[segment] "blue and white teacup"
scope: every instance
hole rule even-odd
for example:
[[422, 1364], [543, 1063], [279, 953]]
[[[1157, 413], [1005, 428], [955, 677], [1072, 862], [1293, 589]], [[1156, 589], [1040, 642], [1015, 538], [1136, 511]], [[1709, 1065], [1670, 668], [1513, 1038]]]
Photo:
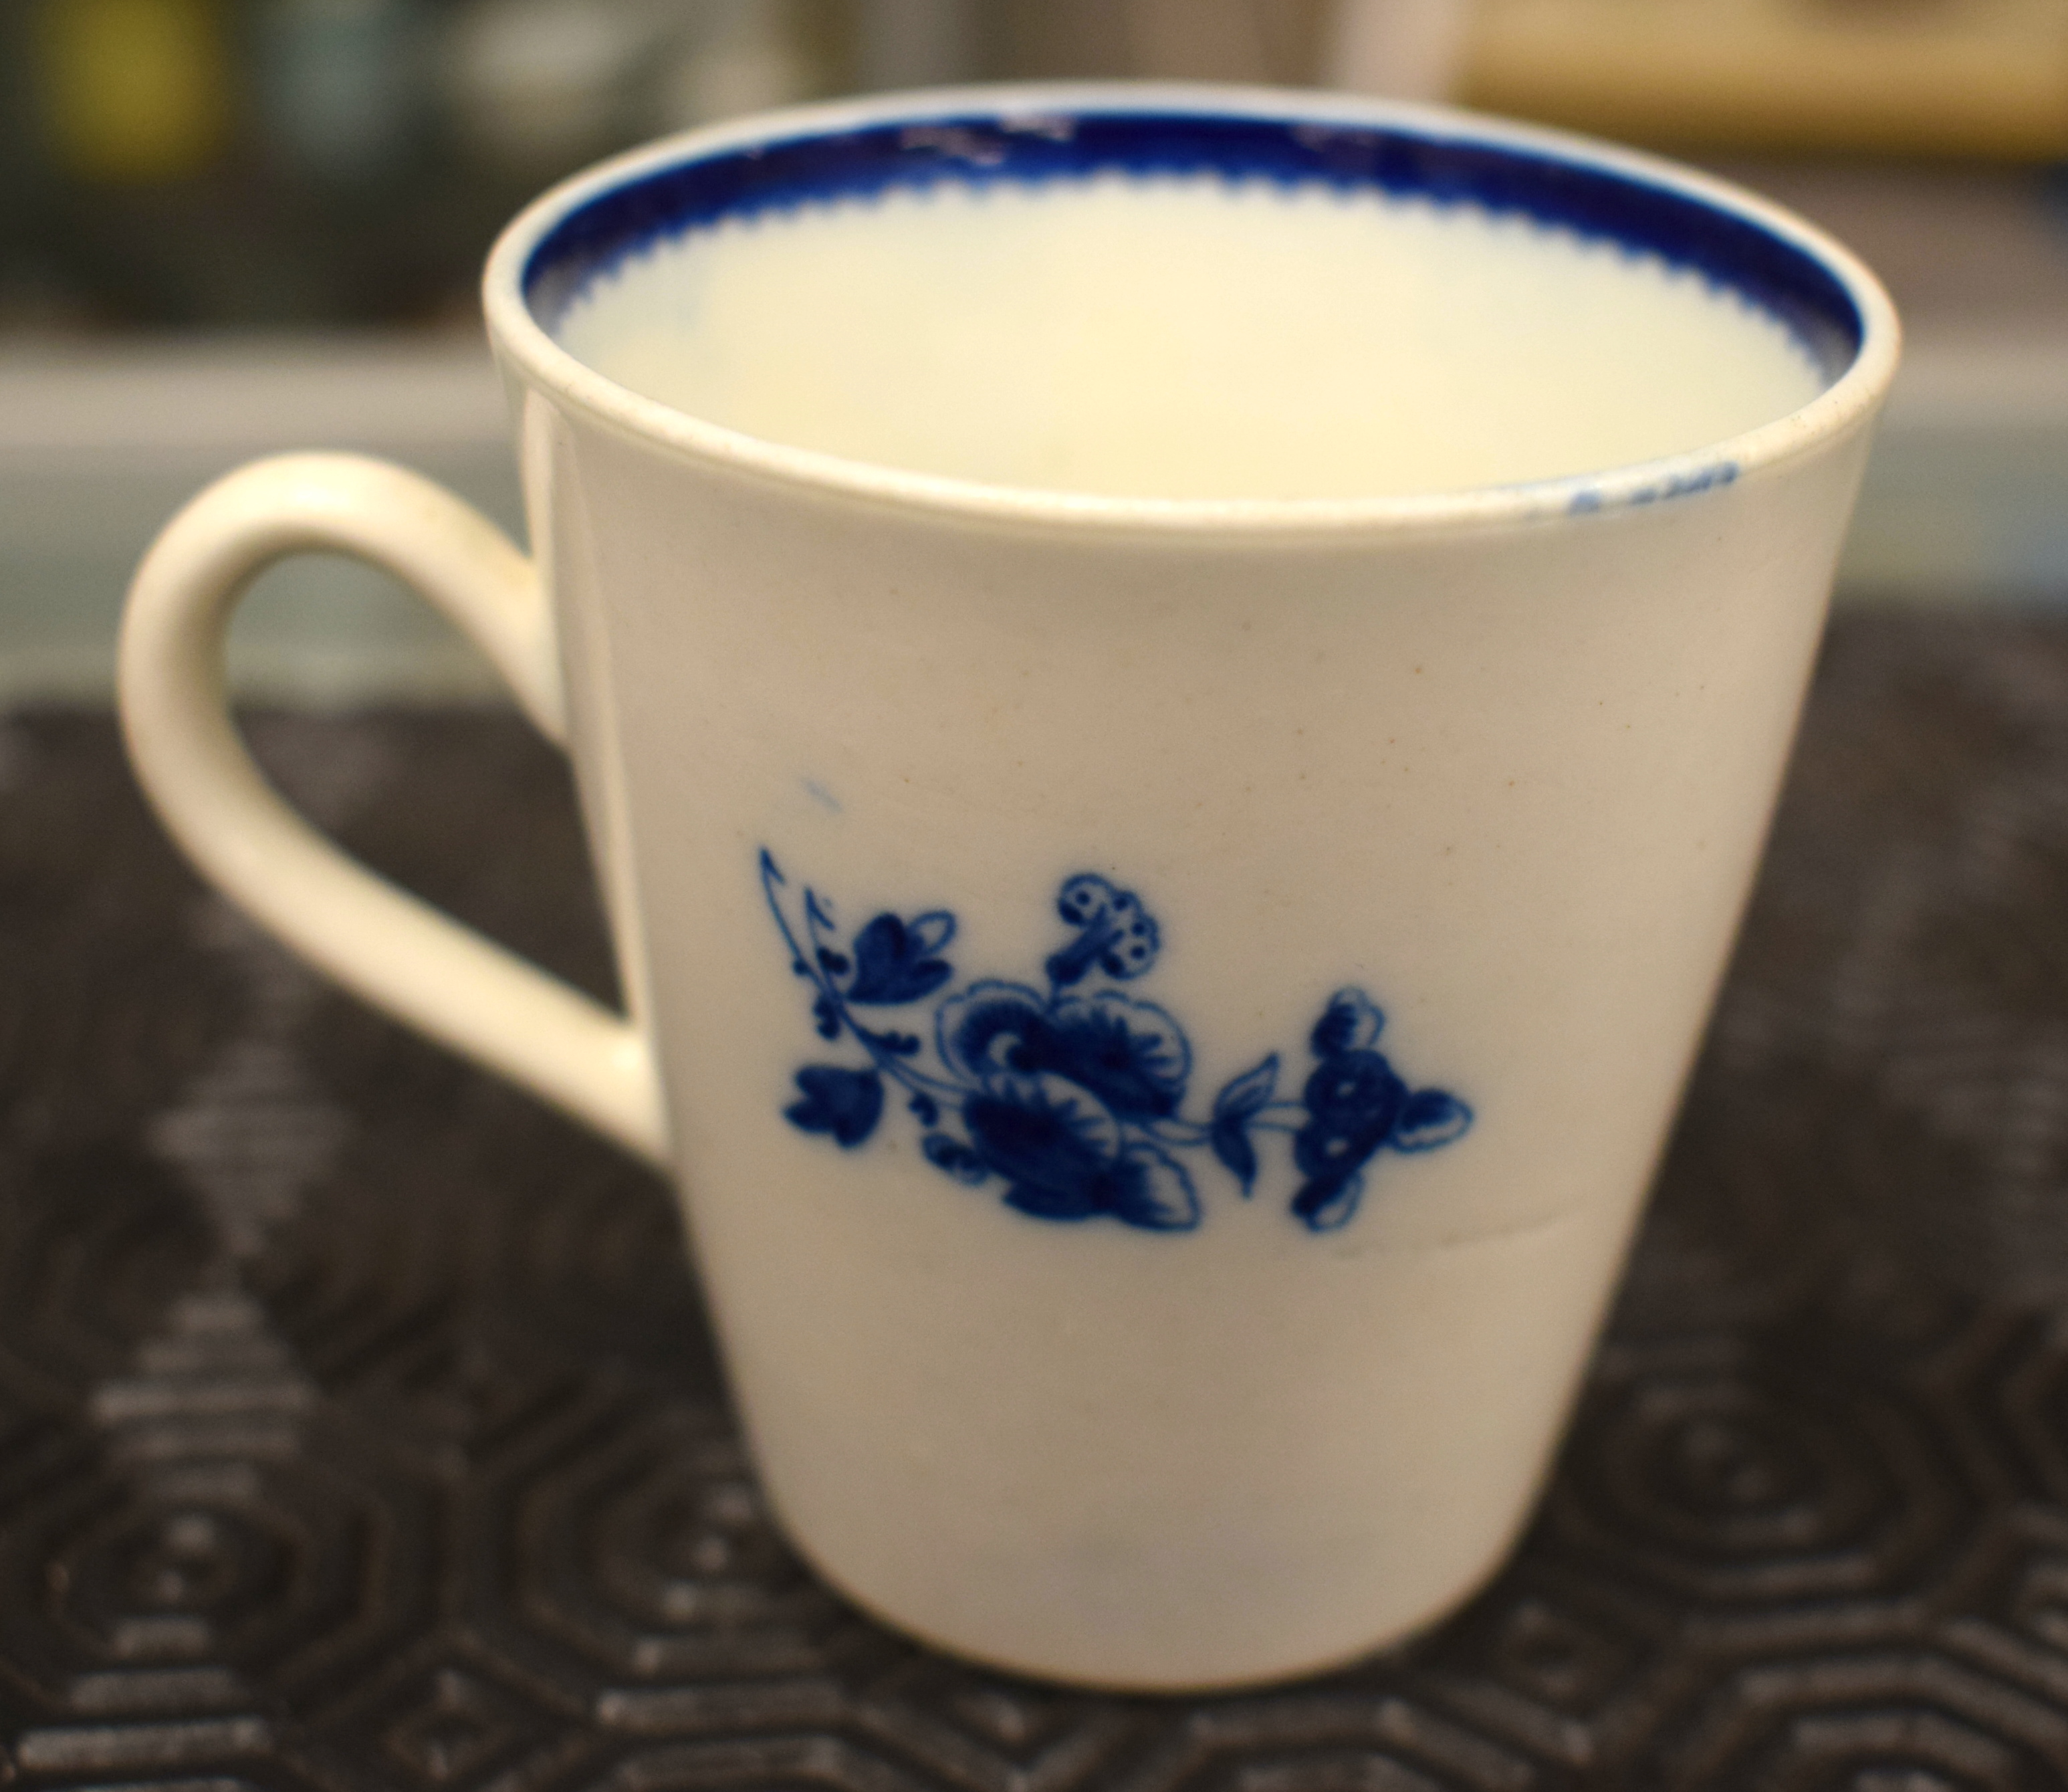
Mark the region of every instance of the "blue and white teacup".
[[[221, 887], [344, 984], [585, 1121], [675, 1179], [759, 1472], [796, 1547], [860, 1604], [924, 1639], [1009, 1669], [1118, 1688], [1237, 1686], [1335, 1664], [1439, 1618], [1498, 1566], [1544, 1476], [1716, 988], [1768, 822], [1898, 328], [1873, 276], [1800, 219], [1704, 177], [1601, 145], [1466, 116], [1320, 96], [1200, 88], [1071, 86], [946, 92], [799, 110], [676, 138], [568, 182], [522, 214], [492, 255], [486, 310], [514, 404], [534, 556], [410, 474], [345, 456], [265, 461], [212, 487], [171, 524], [138, 574], [122, 648], [121, 703], [138, 771], [173, 833]], [[305, 548], [361, 553], [409, 579], [481, 642], [535, 723], [571, 751], [632, 1011], [609, 1013], [356, 867], [287, 811], [254, 774], [225, 715], [219, 656], [229, 612], [261, 565]]]

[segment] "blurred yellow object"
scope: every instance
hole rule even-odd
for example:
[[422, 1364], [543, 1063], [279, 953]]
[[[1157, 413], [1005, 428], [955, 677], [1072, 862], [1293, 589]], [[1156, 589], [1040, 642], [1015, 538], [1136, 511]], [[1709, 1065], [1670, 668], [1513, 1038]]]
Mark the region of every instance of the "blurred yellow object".
[[232, 99], [221, 0], [43, 0], [39, 22], [43, 104], [52, 159], [65, 173], [85, 180], [141, 183], [174, 180], [202, 173], [222, 153], [230, 136]]
[[1791, 150], [1850, 150], [2051, 160], [2068, 154], [2068, 0], [1480, 0], [1467, 51], [1463, 97], [1477, 105], [1615, 136], [1672, 145]]

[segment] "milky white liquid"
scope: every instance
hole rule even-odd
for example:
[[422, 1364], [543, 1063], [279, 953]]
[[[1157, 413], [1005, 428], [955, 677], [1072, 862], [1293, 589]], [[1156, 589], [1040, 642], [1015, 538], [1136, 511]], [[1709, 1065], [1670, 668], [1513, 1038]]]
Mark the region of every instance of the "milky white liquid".
[[590, 283], [556, 332], [576, 356], [634, 392], [752, 436], [877, 464], [994, 484], [1119, 496], [1345, 498], [1472, 487], [1577, 474], [1700, 448], [1789, 413], [1828, 383], [1805, 347], [1774, 316], [1699, 275], [1597, 239], [1475, 207], [1216, 177], [1106, 176], [1040, 184], [942, 185], [727, 221], [645, 250]]

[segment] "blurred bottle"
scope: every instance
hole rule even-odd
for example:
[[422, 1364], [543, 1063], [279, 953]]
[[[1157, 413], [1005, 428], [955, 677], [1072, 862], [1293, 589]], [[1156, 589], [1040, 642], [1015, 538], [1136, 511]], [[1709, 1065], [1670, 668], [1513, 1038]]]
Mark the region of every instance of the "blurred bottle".
[[641, 87], [687, 10], [637, 0], [470, 0], [454, 14], [445, 46], [443, 85], [458, 145], [479, 167], [530, 188], [633, 141], [641, 128]]
[[324, 327], [473, 316], [479, 260], [500, 223], [544, 185], [602, 157], [671, 130], [845, 91], [944, 83], [993, 71], [993, 0], [0, 0], [0, 326], [45, 319], [124, 327]]
[[222, 241], [221, 193], [236, 133], [235, 83], [230, 48], [230, 17], [223, 0], [37, 0], [26, 45], [35, 156], [47, 176], [43, 199], [48, 250], [89, 312], [119, 321], [197, 320], [212, 307], [203, 292], [218, 286], [208, 262], [236, 245]]
[[55, 246], [57, 212], [53, 188], [55, 178], [39, 119], [35, 72], [38, 59], [31, 41], [39, 20], [24, 7], [0, 7], [0, 331], [41, 328], [61, 322], [78, 302], [69, 295]]
[[698, 5], [678, 11], [682, 25], [652, 95], [649, 119], [657, 131], [683, 128], [796, 103], [849, 84], [835, 70], [832, 35], [812, 28], [820, 22], [812, 9], [793, 0], [701, 0]]
[[471, 280], [468, 243], [447, 241], [446, 166], [436, 136], [433, 12], [425, 0], [247, 0], [244, 46], [252, 107], [257, 177], [248, 187], [257, 224], [281, 267], [280, 302], [296, 321], [359, 323], [407, 318], [439, 308], [447, 293]]
[[214, 167], [228, 148], [232, 130], [233, 90], [221, 0], [43, 0], [37, 46], [43, 72], [42, 110], [52, 158], [64, 172], [81, 181], [132, 185], [160, 185], [193, 179]]
[[1325, 85], [1390, 98], [1438, 102], [1453, 98], [1463, 80], [1471, 22], [1471, 0], [1336, 0], [1324, 42], [1321, 73]]
[[424, 153], [430, 100], [427, 18], [418, 0], [271, 0], [257, 10], [252, 34], [258, 104], [268, 148], [285, 170], [332, 191], [373, 188], [404, 176]]
[[35, 24], [26, 43], [35, 158], [46, 170], [41, 205], [47, 251], [96, 322], [144, 327], [317, 326], [393, 320], [433, 310], [454, 282], [452, 251], [439, 241], [426, 54], [427, 0], [34, 0]]
[[479, 164], [535, 186], [603, 156], [666, 132], [815, 96], [842, 87], [841, 19], [853, 7], [823, 0], [467, 0], [455, 15], [447, 44], [446, 87], [459, 142]]

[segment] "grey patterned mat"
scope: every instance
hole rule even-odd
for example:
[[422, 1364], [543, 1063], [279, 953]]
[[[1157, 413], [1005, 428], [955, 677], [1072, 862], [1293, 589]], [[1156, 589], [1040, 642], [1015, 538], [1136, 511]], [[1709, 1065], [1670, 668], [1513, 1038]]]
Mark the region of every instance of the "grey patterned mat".
[[[104, 718], [27, 715], [0, 733], [0, 1784], [17, 1786], [886, 1792], [1420, 1792], [1427, 1788], [1730, 1788], [1879, 1792], [2068, 1785], [2068, 625], [2004, 621], [1854, 621], [1834, 637], [1760, 898], [1624, 1297], [1545, 1508], [1516, 1560], [1464, 1615], [1415, 1646], [1321, 1681], [1252, 1696], [1176, 1703], [1063, 1695], [951, 1665], [881, 1632], [814, 1586], [766, 1527], [734, 1438], [663, 1192], [602, 1146], [320, 988], [180, 871], [134, 796]], [[562, 775], [548, 753], [503, 719], [411, 715], [262, 723], [261, 751], [311, 811], [393, 874], [593, 988], [608, 977]]]

